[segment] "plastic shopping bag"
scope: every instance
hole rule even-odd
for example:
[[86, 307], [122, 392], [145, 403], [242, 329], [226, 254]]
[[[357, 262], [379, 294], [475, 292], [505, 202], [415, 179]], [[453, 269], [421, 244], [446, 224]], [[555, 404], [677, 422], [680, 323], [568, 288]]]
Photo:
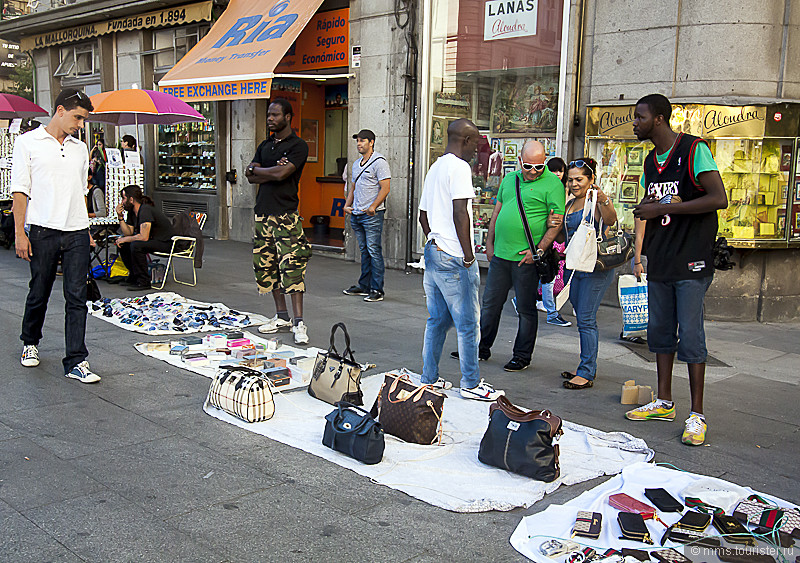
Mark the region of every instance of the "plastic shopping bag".
[[640, 337], [647, 338], [648, 312], [648, 290], [646, 277], [643, 273], [639, 282], [634, 275], [627, 274], [619, 276], [618, 289], [619, 302], [623, 312], [623, 324], [622, 337], [627, 338]]

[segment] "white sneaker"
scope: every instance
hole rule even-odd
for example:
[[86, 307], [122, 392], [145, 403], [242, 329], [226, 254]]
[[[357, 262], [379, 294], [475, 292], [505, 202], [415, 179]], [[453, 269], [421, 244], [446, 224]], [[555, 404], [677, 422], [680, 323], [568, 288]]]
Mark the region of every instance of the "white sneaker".
[[307, 333], [307, 327], [301, 320], [297, 325], [292, 327], [291, 331], [294, 335], [294, 342], [297, 344], [308, 344], [309, 340]]
[[292, 327], [292, 321], [284, 320], [275, 315], [266, 322], [258, 327], [258, 332], [263, 334], [268, 333], [275, 333], [280, 331], [283, 329], [288, 329]]
[[101, 378], [97, 375], [90, 371], [88, 361], [84, 360], [77, 365], [69, 372], [65, 374], [66, 377], [79, 380], [83, 383], [94, 383], [99, 382]]
[[466, 399], [471, 399], [485, 401], [495, 401], [500, 396], [505, 394], [504, 390], [496, 390], [488, 383], [486, 383], [484, 379], [481, 379], [479, 385], [471, 389], [467, 389], [461, 388], [460, 391], [461, 396]]
[[36, 345], [24, 345], [20, 361], [22, 366], [27, 367], [35, 367], [39, 365], [40, 361]]
[[538, 300], [536, 303], [536, 307], [538, 311], [543, 312], [548, 312], [546, 308], [541, 300]]
[[447, 390], [452, 389], [453, 386], [452, 383], [442, 378], [438, 378], [437, 382], [426, 384], [435, 389]]

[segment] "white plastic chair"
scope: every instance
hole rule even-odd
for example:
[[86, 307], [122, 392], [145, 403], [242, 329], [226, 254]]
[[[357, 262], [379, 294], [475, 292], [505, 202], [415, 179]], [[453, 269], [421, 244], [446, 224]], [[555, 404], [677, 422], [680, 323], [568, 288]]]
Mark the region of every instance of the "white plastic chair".
[[[165, 272], [160, 286], [153, 286], [154, 289], [163, 289], [171, 266], [174, 281], [177, 283], [190, 286], [196, 286], [196, 270], [194, 264], [196, 246], [197, 240], [193, 237], [186, 237], [177, 235], [172, 237], [172, 246], [169, 253], [161, 252], [151, 252], [150, 254], [168, 258]], [[176, 274], [174, 261], [178, 259], [184, 259], [189, 261], [192, 271], [192, 282], [182, 281], [177, 278]], [[193, 212], [189, 214], [197, 221], [201, 232], [207, 219], [207, 213], [197, 213]], [[184, 241], [189, 242], [189, 246], [183, 250], [176, 250], [177, 244]]]

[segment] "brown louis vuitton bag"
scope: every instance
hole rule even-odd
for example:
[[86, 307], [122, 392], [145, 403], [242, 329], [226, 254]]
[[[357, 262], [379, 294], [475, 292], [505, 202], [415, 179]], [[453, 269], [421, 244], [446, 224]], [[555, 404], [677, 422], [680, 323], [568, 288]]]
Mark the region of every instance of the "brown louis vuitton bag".
[[441, 444], [443, 407], [446, 396], [427, 385], [414, 385], [406, 374], [389, 373], [385, 375], [385, 380], [371, 410], [371, 416], [379, 421], [385, 432], [408, 442], [429, 445], [434, 443]]

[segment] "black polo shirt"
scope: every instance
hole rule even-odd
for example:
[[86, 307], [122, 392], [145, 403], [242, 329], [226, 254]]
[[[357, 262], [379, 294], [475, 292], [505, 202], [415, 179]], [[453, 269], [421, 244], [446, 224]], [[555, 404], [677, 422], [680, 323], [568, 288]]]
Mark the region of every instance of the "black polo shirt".
[[278, 161], [284, 157], [297, 168], [295, 172], [282, 181], [272, 181], [261, 183], [258, 190], [254, 211], [256, 215], [279, 215], [297, 210], [299, 202], [298, 193], [298, 187], [302, 171], [308, 157], [308, 144], [293, 132], [283, 140], [279, 140], [273, 135], [259, 145], [253, 160], [258, 166], [267, 168], [277, 166]]

